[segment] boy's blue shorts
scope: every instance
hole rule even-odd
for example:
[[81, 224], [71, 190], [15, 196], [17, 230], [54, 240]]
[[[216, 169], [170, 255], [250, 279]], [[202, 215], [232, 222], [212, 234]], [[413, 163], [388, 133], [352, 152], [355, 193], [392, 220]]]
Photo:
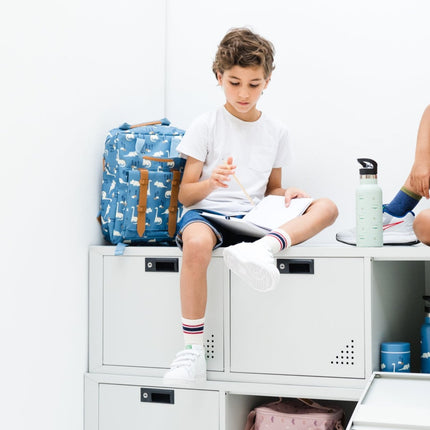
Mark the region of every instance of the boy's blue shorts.
[[226, 247], [232, 245], [242, 242], [252, 242], [257, 239], [254, 237], [238, 234], [226, 229], [212, 220], [207, 219], [201, 215], [201, 211], [197, 210], [188, 210], [181, 218], [178, 223], [178, 231], [176, 237], [176, 242], [179, 248], [182, 250], [182, 234], [185, 228], [192, 223], [199, 222], [206, 224], [212, 229], [217, 239], [217, 243], [215, 244], [214, 249], [222, 246]]

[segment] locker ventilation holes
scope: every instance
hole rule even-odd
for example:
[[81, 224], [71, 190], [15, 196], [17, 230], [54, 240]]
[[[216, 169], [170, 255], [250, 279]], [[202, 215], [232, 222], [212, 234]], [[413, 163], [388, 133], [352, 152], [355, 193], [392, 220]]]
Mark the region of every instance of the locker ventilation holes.
[[333, 360], [331, 360], [331, 364], [334, 365], [345, 365], [349, 366], [354, 365], [355, 358], [354, 351], [354, 341], [352, 338], [349, 343], [344, 346], [337, 354]]
[[215, 335], [213, 334], [207, 334], [206, 337], [206, 342], [204, 346], [205, 346], [206, 354], [206, 359], [208, 360], [213, 359], [215, 358], [216, 350], [215, 346], [216, 342], [215, 341]]

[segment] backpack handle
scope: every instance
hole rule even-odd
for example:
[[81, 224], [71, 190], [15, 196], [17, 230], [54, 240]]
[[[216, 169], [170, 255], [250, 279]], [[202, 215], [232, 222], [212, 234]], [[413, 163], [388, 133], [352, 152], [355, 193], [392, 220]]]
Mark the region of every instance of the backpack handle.
[[322, 411], [331, 412], [329, 413], [334, 412], [334, 409], [320, 405], [320, 404], [310, 399], [302, 398], [301, 398], [296, 399], [311, 407]]
[[133, 125], [131, 125], [127, 123], [122, 124], [119, 128], [121, 130], [128, 130], [140, 127], [154, 125], [166, 125], [166, 126], [170, 125], [170, 121], [166, 118], [162, 118], [162, 119], [154, 121], [146, 122]]

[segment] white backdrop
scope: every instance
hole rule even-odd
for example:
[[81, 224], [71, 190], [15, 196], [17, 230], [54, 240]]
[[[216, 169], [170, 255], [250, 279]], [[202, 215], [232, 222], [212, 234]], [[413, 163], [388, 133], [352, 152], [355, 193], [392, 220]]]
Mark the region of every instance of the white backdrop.
[[326, 195], [335, 200], [341, 210], [336, 226], [314, 239], [321, 243], [333, 240], [334, 231], [353, 223], [354, 189], [358, 182], [357, 156], [374, 157], [380, 164], [380, 181], [386, 196], [391, 196], [400, 186], [410, 167], [420, 115], [429, 102], [430, 59], [428, 55], [430, 3], [424, 0], [303, 1], [245, 0], [212, 2], [167, 0], [167, 11], [164, 1], [136, 0], [94, 0], [66, 2], [21, 0], [7, 3], [0, 16], [0, 53], [1, 69], [0, 92], [0, 143], [2, 152], [1, 187], [1, 263], [0, 338], [1, 342], [0, 429], [20, 430], [30, 428], [49, 430], [82, 429], [83, 409], [83, 374], [87, 368], [87, 246], [101, 243], [100, 229], [95, 219], [98, 209], [103, 142], [107, 131], [125, 121], [134, 122], [167, 116], [174, 124], [186, 128], [193, 117], [224, 102], [210, 69], [218, 42], [231, 26], [249, 25], [274, 42], [277, 52], [273, 81], [261, 100], [262, 109], [288, 123], [298, 162], [284, 182], [302, 187], [317, 197]]
[[[352, 226], [355, 222], [354, 191], [359, 182], [357, 157], [373, 157], [379, 164], [379, 180], [386, 202], [391, 199], [405, 180], [413, 161], [417, 130], [421, 114], [430, 101], [430, 27], [427, 20], [430, 15], [430, 2], [423, 0], [365, 0], [358, 2], [339, 0], [285, 0], [246, 0], [209, 2], [168, 0], [167, 45], [166, 110], [171, 120], [186, 128], [194, 117], [204, 111], [213, 109], [224, 102], [222, 91], [217, 87], [211, 68], [217, 45], [230, 27], [249, 26], [273, 42], [276, 49], [275, 68], [270, 85], [262, 97], [259, 107], [288, 124], [296, 158], [295, 166], [285, 174], [284, 185], [297, 185], [317, 197], [328, 196], [338, 204], [340, 214], [336, 224], [314, 238], [310, 243], [326, 243], [334, 241], [335, 231]], [[418, 208], [427, 207], [429, 202], [422, 201]]]
[[108, 130], [125, 122], [138, 122], [164, 116], [164, 3], [147, 0], [106, 0], [42, 1], [19, 0], [5, 4], [0, 15], [0, 57], [1, 65], [0, 98], [1, 190], [0, 345], [0, 428], [6, 430], [42, 429], [47, 430], [77, 430], [83, 428], [83, 375], [87, 368], [87, 331], [88, 245], [102, 242], [97, 218], [104, 140]]

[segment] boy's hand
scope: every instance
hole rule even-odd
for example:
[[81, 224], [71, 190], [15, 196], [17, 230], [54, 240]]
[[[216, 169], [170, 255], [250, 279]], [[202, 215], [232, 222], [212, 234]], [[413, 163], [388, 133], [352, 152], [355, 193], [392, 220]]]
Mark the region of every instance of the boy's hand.
[[307, 193], [297, 188], [291, 187], [292, 188], [287, 188], [285, 192], [285, 206], [287, 207], [289, 206], [292, 199], [297, 198], [306, 198], [310, 197]]
[[228, 186], [227, 182], [231, 180], [231, 176], [234, 175], [236, 167], [233, 163], [233, 158], [229, 157], [224, 164], [221, 165], [214, 169], [209, 180], [210, 182], [211, 188], [215, 189], [220, 187], [223, 188], [227, 188]]

